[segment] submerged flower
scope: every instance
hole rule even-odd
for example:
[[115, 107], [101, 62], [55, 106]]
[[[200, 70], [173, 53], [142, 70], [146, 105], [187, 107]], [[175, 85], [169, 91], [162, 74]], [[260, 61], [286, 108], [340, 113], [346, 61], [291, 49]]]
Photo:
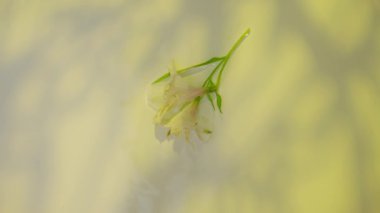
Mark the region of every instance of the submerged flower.
[[[222, 112], [221, 108], [222, 104], [222, 99], [219, 93], [220, 82], [223, 71], [232, 54], [241, 43], [248, 35], [250, 31], [249, 28], [239, 39], [225, 56], [212, 58], [205, 62], [183, 69], [178, 70], [174, 69], [160, 77], [150, 85], [148, 93], [148, 103], [156, 112], [154, 119], [156, 127], [156, 137], [161, 142], [166, 140], [183, 141], [193, 144], [197, 141], [207, 141], [212, 133], [213, 129], [213, 114], [216, 107]], [[178, 145], [178, 142], [173, 145]]]
[[156, 110], [156, 114], [154, 118], [154, 122], [156, 126], [156, 136], [161, 141], [173, 139], [183, 139], [187, 142], [193, 142], [198, 139], [202, 141], [206, 141], [212, 132], [212, 117], [213, 111], [203, 97], [209, 92], [203, 87], [195, 87], [190, 85], [185, 78], [173, 71], [167, 80], [158, 84], [153, 84], [150, 89], [148, 97], [148, 102], [151, 107]]

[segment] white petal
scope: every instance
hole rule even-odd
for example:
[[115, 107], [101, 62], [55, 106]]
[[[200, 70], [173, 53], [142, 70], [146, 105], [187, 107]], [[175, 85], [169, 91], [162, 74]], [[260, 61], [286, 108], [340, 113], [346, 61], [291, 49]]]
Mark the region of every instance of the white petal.
[[189, 128], [192, 126], [193, 122], [194, 121], [192, 117], [191, 112], [193, 106], [190, 102], [189, 104], [183, 106], [180, 111], [178, 111], [171, 117], [169, 122], [165, 125], [171, 129], [171, 134], [176, 135], [181, 135], [183, 133], [184, 129]]
[[152, 109], [157, 110], [165, 103], [165, 92], [168, 86], [169, 80], [170, 79], [166, 79], [161, 82], [151, 84], [150, 83], [146, 89], [146, 101], [147, 103]]
[[211, 73], [216, 66], [217, 66], [218, 62], [217, 62], [203, 66], [194, 68], [192, 68], [181, 74], [181, 76], [189, 83], [187, 84], [193, 87], [202, 87], [202, 86], [204, 82]]
[[204, 142], [209, 140], [213, 132], [214, 126], [214, 110], [211, 104], [208, 100], [207, 97], [203, 97], [201, 101], [199, 106], [197, 118], [197, 124], [196, 131], [199, 138]]
[[194, 152], [196, 147], [194, 143], [190, 143], [186, 141], [185, 137], [181, 136], [183, 137], [177, 137], [173, 142], [173, 150], [179, 154], [181, 155], [190, 156]]
[[161, 142], [165, 142], [163, 141], [167, 140], [167, 137], [169, 129], [163, 126], [156, 124], [155, 127], [155, 134], [156, 138]]

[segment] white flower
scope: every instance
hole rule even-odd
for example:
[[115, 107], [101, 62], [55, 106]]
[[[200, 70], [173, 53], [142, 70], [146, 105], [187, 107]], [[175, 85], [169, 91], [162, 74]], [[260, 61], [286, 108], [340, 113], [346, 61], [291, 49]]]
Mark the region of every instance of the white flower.
[[210, 106], [205, 97], [208, 91], [204, 87], [198, 86], [193, 86], [187, 81], [186, 77], [183, 77], [176, 72], [172, 71], [169, 78], [162, 82], [151, 84], [148, 96], [148, 104], [157, 112], [154, 118], [154, 122], [156, 126], [156, 136], [159, 141], [172, 140], [176, 141], [184, 139], [186, 142], [207, 141], [212, 133], [212, 122], [213, 110]]
[[156, 126], [156, 136], [159, 141], [171, 140], [175, 140], [174, 147], [179, 146], [181, 140], [193, 144], [198, 141], [208, 141], [212, 132], [213, 122], [212, 120], [215, 108], [222, 112], [222, 98], [219, 91], [221, 77], [225, 67], [234, 52], [250, 33], [250, 29], [247, 29], [235, 43], [227, 54], [221, 57], [214, 57], [204, 62], [178, 71], [174, 69], [169, 73], [164, 74], [150, 85], [148, 97], [148, 103], [156, 112], [154, 122]]

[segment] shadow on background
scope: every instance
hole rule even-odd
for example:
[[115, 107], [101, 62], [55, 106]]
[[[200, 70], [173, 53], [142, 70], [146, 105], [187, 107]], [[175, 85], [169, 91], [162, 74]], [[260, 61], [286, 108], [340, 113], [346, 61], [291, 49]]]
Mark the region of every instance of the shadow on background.
[[[316, 1], [310, 2], [295, 0], [285, 2], [276, 0], [200, 1], [165, 0], [161, 1], [67, 1], [63, 2], [6, 0], [0, 2], [0, 130], [0, 212], [272, 212], [379, 212], [380, 169], [375, 163], [379, 161], [380, 91], [379, 53], [380, 47], [379, 0], [358, 1], [352, 0]], [[218, 122], [213, 140], [189, 157], [175, 154], [170, 143], [158, 144], [153, 135], [152, 113], [145, 104], [145, 87], [165, 70], [173, 59], [182, 67], [224, 54], [235, 40], [247, 27], [252, 28], [252, 34], [239, 49], [228, 66], [223, 81], [224, 113]]]

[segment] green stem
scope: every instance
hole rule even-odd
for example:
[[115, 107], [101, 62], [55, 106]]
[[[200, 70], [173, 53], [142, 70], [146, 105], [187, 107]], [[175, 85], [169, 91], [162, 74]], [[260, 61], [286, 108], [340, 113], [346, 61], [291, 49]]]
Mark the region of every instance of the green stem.
[[[223, 64], [218, 75], [216, 85], [216, 89], [218, 92], [219, 88], [222, 74], [227, 63], [232, 55], [235, 51], [247, 37], [250, 33], [250, 29], [248, 28], [240, 37], [234, 44], [230, 50], [224, 58], [224, 59], [220, 64], [224, 63]], [[212, 75], [214, 74], [213, 72]]]
[[216, 90], [218, 93], [219, 89], [219, 88], [221, 80], [222, 73], [228, 61], [229, 57], [227, 57], [226, 60], [225, 60], [220, 72], [219, 73], [217, 79], [216, 86]]
[[[220, 70], [217, 78], [216, 89], [217, 91], [219, 88], [222, 74], [227, 63], [232, 55], [235, 51], [247, 37], [250, 33], [250, 29], [248, 28], [240, 37], [234, 44], [227, 54], [225, 56], [221, 57], [216, 57], [209, 59], [209, 60], [199, 64], [182, 69], [178, 70], [177, 71], [178, 74], [184, 74], [193, 68], [200, 67], [209, 64], [217, 62], [219, 62], [219, 63], [214, 69], [203, 83], [203, 87], [211, 80], [213, 76], [218, 70], [219, 69]], [[156, 83], [160, 82], [170, 77], [170, 72], [166, 73], [162, 76], [154, 81], [153, 84]]]
[[226, 57], [230, 57], [234, 52], [241, 44], [248, 36], [250, 33], [250, 29], [248, 28], [235, 43], [230, 50], [226, 56]]
[[225, 60], [224, 60], [220, 62], [214, 69], [207, 78], [204, 82], [202, 86], [205, 87], [208, 82], [209, 81], [211, 80], [215, 72], [216, 73], [218, 69], [221, 65], [222, 65]]

